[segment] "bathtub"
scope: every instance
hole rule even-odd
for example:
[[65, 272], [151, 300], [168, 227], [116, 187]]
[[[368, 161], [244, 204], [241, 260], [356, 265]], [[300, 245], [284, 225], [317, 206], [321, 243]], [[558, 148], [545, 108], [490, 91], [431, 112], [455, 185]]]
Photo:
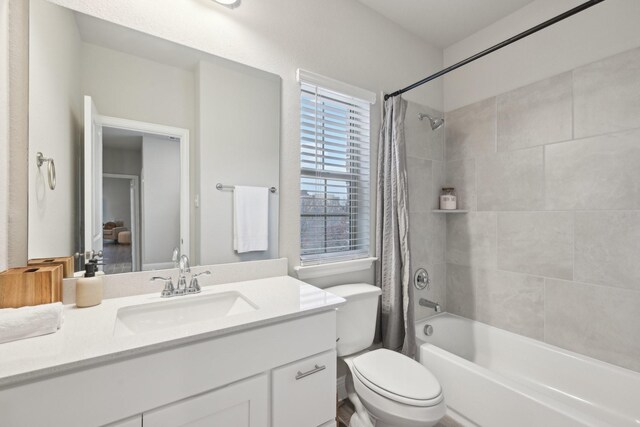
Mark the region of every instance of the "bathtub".
[[[491, 427], [508, 427], [631, 426], [640, 427], [640, 374], [481, 323], [446, 313], [416, 323], [419, 361], [437, 377], [442, 386], [449, 413], [463, 425]], [[426, 336], [423, 331], [426, 324], [433, 326], [432, 336]]]

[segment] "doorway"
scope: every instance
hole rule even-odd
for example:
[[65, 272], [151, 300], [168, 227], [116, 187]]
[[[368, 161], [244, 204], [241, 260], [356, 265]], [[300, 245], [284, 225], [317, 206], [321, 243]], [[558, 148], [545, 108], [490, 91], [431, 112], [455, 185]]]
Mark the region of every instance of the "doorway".
[[103, 271], [107, 274], [125, 273], [140, 270], [140, 234], [139, 230], [140, 218], [140, 196], [139, 179], [137, 175], [116, 174], [104, 173], [103, 178], [103, 218], [104, 222], [103, 245]]

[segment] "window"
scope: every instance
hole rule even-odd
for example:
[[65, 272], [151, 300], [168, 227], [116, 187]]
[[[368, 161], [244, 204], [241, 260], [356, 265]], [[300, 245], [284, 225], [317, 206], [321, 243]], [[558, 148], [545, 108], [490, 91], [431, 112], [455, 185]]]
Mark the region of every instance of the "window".
[[[370, 101], [334, 89], [349, 86], [299, 70], [300, 92], [301, 192], [301, 265], [310, 265], [369, 257], [370, 211]], [[360, 90], [369, 98], [376, 95]]]

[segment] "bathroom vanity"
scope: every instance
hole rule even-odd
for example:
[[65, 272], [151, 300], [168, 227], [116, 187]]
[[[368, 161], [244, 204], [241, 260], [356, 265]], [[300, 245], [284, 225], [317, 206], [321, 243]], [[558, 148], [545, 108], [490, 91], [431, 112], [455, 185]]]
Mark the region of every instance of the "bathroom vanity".
[[343, 299], [287, 276], [204, 287], [201, 294], [162, 299], [157, 293], [104, 300], [100, 306], [84, 309], [65, 305], [65, 323], [58, 333], [4, 344], [0, 349], [0, 411], [2, 426], [117, 426], [124, 427], [149, 426], [211, 425], [265, 427], [294, 427], [335, 425], [336, 355], [336, 307], [343, 303]]

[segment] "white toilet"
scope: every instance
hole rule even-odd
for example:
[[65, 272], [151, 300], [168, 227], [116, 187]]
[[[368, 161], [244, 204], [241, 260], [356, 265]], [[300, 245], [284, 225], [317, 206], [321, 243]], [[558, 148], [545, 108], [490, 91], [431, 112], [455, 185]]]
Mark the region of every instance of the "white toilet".
[[378, 301], [381, 292], [380, 288], [367, 284], [348, 284], [324, 289], [347, 300], [346, 304], [338, 308], [337, 319], [337, 354], [348, 365], [350, 372], [346, 381], [348, 395], [356, 410], [351, 422], [351, 427], [433, 427], [445, 414], [446, 410], [443, 393], [440, 384], [427, 368], [410, 358], [399, 353], [384, 349], [365, 351], [372, 343], [374, 338]]

